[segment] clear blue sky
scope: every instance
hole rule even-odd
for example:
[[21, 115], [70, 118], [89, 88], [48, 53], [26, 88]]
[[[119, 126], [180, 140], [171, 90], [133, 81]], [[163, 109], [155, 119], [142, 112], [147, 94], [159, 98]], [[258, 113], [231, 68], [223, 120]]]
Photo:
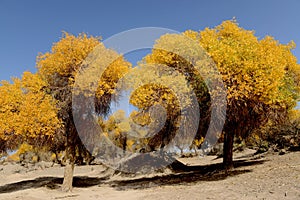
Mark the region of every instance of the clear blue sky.
[[8, 0], [0, 0], [0, 67], [1, 71], [0, 76], [0, 80], [8, 80], [11, 76], [15, 76], [19, 77], [25, 70], [35, 72], [35, 59], [38, 53], [49, 51], [53, 43], [58, 41], [64, 31], [76, 34], [83, 32], [96, 36], [101, 36], [105, 39], [112, 35], [129, 29], [148, 26], [163, 27], [181, 31], [188, 29], [201, 30], [207, 27], [213, 27], [225, 20], [231, 19], [235, 16], [241, 26], [247, 29], [255, 30], [257, 36], [262, 37], [268, 34], [273, 36], [284, 44], [293, 39], [298, 45], [294, 53], [300, 59], [300, 1], [296, 0], [253, 0], [249, 1], [231, 0], [222, 1], [212, 0], [134, 0], [123, 1], [121, 0], [94, 1], [84, 0], [86, 1], [66, 0], [62, 1], [56, 0], [47, 1], [29, 0], [24, 1]]

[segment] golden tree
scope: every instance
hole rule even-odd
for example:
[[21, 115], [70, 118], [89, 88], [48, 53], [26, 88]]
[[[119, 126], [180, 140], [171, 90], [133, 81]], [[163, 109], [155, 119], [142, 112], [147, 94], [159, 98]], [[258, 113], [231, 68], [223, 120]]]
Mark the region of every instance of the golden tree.
[[25, 72], [21, 80], [16, 78], [12, 79], [12, 83], [5, 81], [1, 81], [0, 92], [1, 96], [0, 101], [0, 139], [7, 141], [6, 143], [8, 148], [15, 148], [23, 142], [25, 141], [28, 143], [41, 145], [50, 144], [53, 142], [55, 135], [62, 124], [57, 115], [58, 110], [51, 95], [44, 91], [46, 84], [38, 75], [29, 72]]
[[[65, 32], [60, 41], [54, 44], [50, 52], [39, 55], [37, 61], [38, 72], [44, 79], [48, 83], [47, 88], [57, 101], [57, 105], [59, 109], [59, 117], [63, 122], [64, 131], [67, 137], [66, 146], [66, 152], [67, 158], [64, 181], [62, 188], [64, 191], [68, 191], [72, 189], [72, 185], [74, 164], [80, 158], [77, 152], [82, 152], [89, 157], [91, 156], [82, 143], [76, 128], [87, 133], [91, 127], [88, 127], [93, 119], [89, 119], [86, 123], [81, 123], [82, 126], [75, 127], [75, 123], [72, 111], [72, 90], [73, 92], [76, 77], [84, 64], [84, 60], [87, 59], [89, 54], [94, 55], [101, 61], [109, 60], [107, 67], [101, 77], [99, 77], [99, 73], [84, 77], [81, 84], [89, 83], [90, 76], [93, 76], [97, 86], [97, 90], [80, 93], [80, 91], [74, 95], [87, 95], [96, 93], [94, 98], [96, 107], [96, 112], [100, 114], [107, 114], [109, 110], [111, 98], [119, 78], [128, 71], [130, 64], [124, 61], [122, 57], [115, 52], [105, 48], [103, 44], [99, 41], [99, 38], [89, 37], [85, 34], [81, 34], [76, 37]], [[81, 112], [82, 119], [76, 119], [79, 120], [84, 120], [84, 112], [79, 105], [76, 112]], [[97, 48], [101, 50], [102, 55], [97, 50]], [[89, 90], [89, 88], [85, 88], [82, 90]], [[85, 104], [84, 100], [80, 103]], [[93, 67], [97, 68], [97, 64]]]
[[194, 32], [198, 37], [199, 44], [205, 49], [215, 62], [221, 74], [227, 89], [227, 108], [226, 123], [224, 129], [225, 134], [224, 143], [224, 165], [229, 168], [232, 167], [232, 154], [233, 140], [234, 136], [248, 136], [253, 128], [258, 127], [266, 122], [270, 118], [277, 120], [295, 106], [297, 98], [299, 97], [300, 71], [296, 58], [291, 51], [295, 46], [293, 42], [286, 45], [281, 44], [273, 38], [268, 36], [260, 40], [255, 36], [253, 31], [249, 31], [242, 28], [234, 21], [225, 21], [220, 25], [212, 29], [207, 28], [199, 33]]
[[[213, 105], [212, 100], [213, 95], [218, 95], [218, 87], [213, 90], [209, 91], [209, 84], [213, 85], [217, 83], [212, 76], [204, 76], [210, 72], [204, 72], [211, 63], [206, 60], [204, 51], [197, 51], [196, 49], [202, 47], [214, 62], [225, 86], [227, 95], [226, 122], [223, 130], [224, 134], [224, 163], [225, 167], [229, 168], [233, 167], [232, 156], [233, 142], [234, 136], [247, 137], [253, 129], [263, 125], [269, 120], [277, 121], [285, 117], [286, 113], [294, 107], [299, 96], [300, 74], [300, 69], [295, 56], [291, 52], [295, 45], [292, 42], [286, 45], [280, 43], [273, 38], [269, 36], [259, 40], [255, 35], [253, 31], [249, 31], [242, 28], [234, 21], [225, 21], [220, 25], [212, 29], [207, 28], [201, 32], [191, 31], [187, 31], [182, 34], [196, 42], [194, 43], [189, 41], [179, 36], [164, 35], [157, 41], [151, 54], [147, 56], [143, 61], [149, 64], [157, 63], [176, 70], [182, 74], [196, 95], [199, 107], [202, 113], [200, 122], [198, 135], [205, 134], [210, 119]], [[150, 85], [139, 90], [131, 101], [135, 105], [139, 108], [146, 109], [156, 101], [158, 101], [152, 93], [166, 93], [163, 89], [156, 86]], [[213, 124], [218, 125], [218, 120], [213, 119]], [[147, 79], [151, 73], [143, 73], [148, 75], [143, 79]], [[217, 114], [222, 115], [226, 113], [221, 112]], [[176, 105], [176, 102], [172, 102], [171, 105]], [[166, 94], [171, 100], [172, 96]], [[174, 82], [175, 86], [180, 81]], [[160, 70], [156, 68], [158, 74]], [[165, 82], [171, 82], [171, 79]], [[196, 69], [200, 69], [200, 73]], [[224, 92], [223, 88], [220, 92]]]

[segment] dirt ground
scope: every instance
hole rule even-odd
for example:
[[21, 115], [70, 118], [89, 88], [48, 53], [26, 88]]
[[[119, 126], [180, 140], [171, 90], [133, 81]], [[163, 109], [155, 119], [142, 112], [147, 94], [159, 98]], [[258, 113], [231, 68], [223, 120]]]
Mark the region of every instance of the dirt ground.
[[300, 152], [288, 152], [283, 155], [273, 152], [254, 156], [252, 150], [245, 150], [247, 151], [235, 154], [235, 169], [227, 173], [218, 169], [222, 160], [213, 156], [188, 158], [181, 159], [181, 161], [189, 166], [190, 170], [184, 172], [180, 171], [171, 173], [166, 173], [147, 175], [142, 175], [134, 177], [125, 177], [121, 175], [115, 175], [109, 178], [103, 167], [97, 165], [75, 167], [74, 190], [69, 193], [62, 193], [59, 188], [62, 181], [64, 169], [58, 165], [48, 167], [42, 163], [26, 168], [17, 164], [3, 163], [0, 167], [0, 200], [11, 200], [15, 199], [22, 200], [56, 200], [54, 199], [73, 200], [81, 199], [88, 200], [96, 199], [113, 200], [163, 200], [167, 199], [178, 200], [188, 199], [192, 200], [203, 199], [279, 199], [300, 199]]

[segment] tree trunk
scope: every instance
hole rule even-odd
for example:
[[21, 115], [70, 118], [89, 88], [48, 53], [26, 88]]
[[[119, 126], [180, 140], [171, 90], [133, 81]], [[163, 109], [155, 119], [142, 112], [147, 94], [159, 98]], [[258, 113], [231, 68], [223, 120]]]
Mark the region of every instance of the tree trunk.
[[230, 132], [226, 132], [224, 137], [224, 141], [223, 158], [223, 164], [225, 169], [229, 169], [233, 168], [233, 149], [234, 135], [234, 131], [228, 131]]
[[74, 162], [70, 161], [72, 160], [68, 158], [66, 162], [66, 164], [64, 174], [64, 178], [62, 187], [62, 191], [67, 192], [72, 191], [73, 178], [74, 168]]
[[67, 132], [66, 151], [66, 164], [65, 168], [64, 177], [62, 188], [62, 191], [67, 192], [72, 191], [73, 181], [73, 177], [74, 167], [76, 159], [76, 154], [75, 150], [76, 148], [77, 140], [78, 134], [77, 136], [76, 128], [74, 124], [72, 116], [71, 116], [67, 124], [66, 130], [69, 132]]

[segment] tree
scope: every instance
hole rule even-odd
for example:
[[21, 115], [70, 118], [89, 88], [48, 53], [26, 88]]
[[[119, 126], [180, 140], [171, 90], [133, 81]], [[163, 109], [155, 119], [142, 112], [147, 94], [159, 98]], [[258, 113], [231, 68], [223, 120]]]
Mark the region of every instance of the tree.
[[[135, 89], [130, 98], [130, 103], [139, 109], [130, 116], [134, 122], [142, 127], [146, 132], [141, 142], [144, 146], [140, 146], [141, 150], [148, 152], [163, 150], [173, 140], [178, 132], [183, 136], [183, 129], [180, 133], [180, 126], [184, 117], [181, 116], [181, 112], [188, 112], [189, 107], [192, 103], [189, 98], [191, 90], [187, 87], [185, 77], [174, 70], [170, 70], [165, 66], [158, 64], [154, 64], [142, 64], [134, 69], [127, 83], [130, 83]], [[192, 135], [193, 131], [190, 132]]]
[[227, 110], [226, 121], [224, 129], [225, 134], [224, 141], [224, 164], [228, 169], [233, 166], [232, 158], [233, 140], [234, 136], [240, 136], [245, 137], [250, 134], [253, 129], [262, 125], [269, 119], [278, 120], [294, 107], [299, 96], [300, 70], [296, 58], [291, 51], [295, 46], [293, 42], [286, 45], [281, 44], [273, 38], [268, 36], [260, 40], [255, 36], [253, 31], [249, 31], [242, 28], [234, 21], [225, 21], [220, 25], [212, 29], [206, 28], [204, 31], [200, 31], [198, 37], [199, 44], [205, 49], [215, 62], [222, 76], [223, 81], [227, 89]]
[[[268, 120], [279, 121], [294, 107], [299, 96], [300, 74], [300, 69], [295, 57], [291, 52], [294, 47], [293, 41], [287, 45], [281, 44], [272, 37], [268, 36], [260, 40], [255, 36], [253, 31], [249, 31], [242, 28], [234, 21], [225, 21], [220, 25], [212, 29], [207, 28], [203, 31], [198, 32], [194, 31], [185, 31], [183, 35], [195, 41], [197, 45], [177, 35], [165, 35], [158, 39], [151, 54], [144, 59], [147, 64], [157, 63], [179, 71], [185, 78], [196, 95], [199, 107], [202, 113], [198, 131], [198, 135], [205, 134], [207, 129], [210, 118], [210, 114], [213, 110], [212, 107], [216, 102], [212, 103], [212, 97], [218, 93], [224, 92], [223, 88], [220, 90], [216, 87], [209, 91], [206, 85], [214, 85], [218, 84], [214, 76], [203, 77], [204, 74], [210, 74], [204, 70], [212, 63], [204, 63], [208, 60], [205, 56], [205, 52], [211, 57], [221, 75], [222, 80], [226, 88], [227, 102], [226, 115], [226, 119], [223, 131], [224, 133], [224, 158], [223, 163], [226, 168], [230, 168], [233, 166], [232, 155], [234, 136], [247, 137], [256, 128], [264, 125]], [[140, 97], [134, 96], [132, 103], [139, 108], [149, 108], [142, 103], [146, 101], [148, 105], [156, 101], [151, 93], [156, 92], [160, 92], [165, 93], [162, 88], [155, 89], [151, 84], [150, 87], [140, 88]], [[196, 69], [202, 69], [203, 74], [197, 73]], [[196, 49], [202, 47], [205, 51], [197, 51]], [[213, 120], [216, 126], [219, 120]], [[219, 115], [224, 115], [225, 113], [219, 111]], [[160, 71], [156, 66], [155, 70]], [[197, 54], [197, 52], [202, 52], [202, 54]], [[175, 112], [175, 116], [179, 114]]]
[[276, 148], [287, 148], [294, 149], [299, 148], [300, 142], [299, 134], [300, 132], [300, 111], [296, 109], [292, 109], [287, 112], [285, 118], [279, 123], [275, 121], [270, 120], [263, 126], [258, 128], [250, 138], [247, 138], [247, 140], [250, 144], [254, 144], [261, 147], [261, 150], [268, 150], [265, 148], [270, 146], [268, 145], [271, 144], [276, 145]]
[[[80, 93], [81, 92], [74, 94], [77, 96], [96, 93], [94, 99], [96, 107], [96, 112], [99, 114], [106, 114], [109, 112], [110, 104], [112, 100], [112, 94], [114, 93], [117, 82], [129, 69], [129, 63], [124, 61], [123, 57], [111, 50], [105, 48], [103, 44], [99, 40], [99, 38], [89, 37], [85, 34], [81, 34], [77, 37], [66, 33], [65, 32], [61, 40], [53, 45], [51, 51], [44, 54], [40, 54], [37, 59], [37, 64], [38, 72], [47, 84], [47, 88], [57, 102], [57, 105], [59, 109], [58, 117], [63, 123], [63, 130], [67, 138], [66, 145], [66, 165], [63, 185], [62, 188], [63, 191], [70, 191], [72, 187], [74, 164], [77, 160], [82, 160], [82, 152], [89, 160], [91, 156], [90, 154], [82, 143], [81, 139], [78, 134], [78, 130], [88, 132], [90, 128], [86, 126], [94, 120], [92, 116], [79, 127], [75, 127], [75, 120], [85, 120], [84, 113], [80, 105], [76, 108], [73, 106], [77, 113], [80, 113], [81, 119], [74, 119], [72, 111], [72, 92], [74, 87], [76, 76], [83, 70], [85, 62], [89, 55], [99, 57], [100, 62], [104, 62], [105, 60], [109, 60], [107, 67], [101, 77], [97, 74], [91, 74], [83, 79], [82, 83], [89, 82], [88, 78], [94, 77], [94, 80], [97, 80], [97, 90]], [[97, 48], [101, 50], [101, 52], [95, 52]], [[84, 97], [81, 103], [85, 104]], [[92, 137], [90, 134], [86, 137]], [[97, 69], [97, 62], [95, 66]], [[89, 88], [84, 89], [89, 90]]]
[[35, 145], [50, 145], [53, 143], [55, 135], [61, 126], [61, 121], [58, 119], [57, 114], [58, 110], [52, 97], [45, 90], [45, 82], [37, 75], [29, 72], [25, 72], [21, 80], [17, 78], [13, 78], [11, 83], [2, 80], [0, 88], [0, 138], [6, 142], [6, 147], [11, 149], [15, 148], [23, 142], [25, 141], [28, 143]]
[[125, 152], [127, 147], [127, 143], [128, 139], [127, 138], [127, 134], [130, 130], [131, 128], [129, 119], [125, 117], [125, 112], [122, 110], [118, 110], [110, 116], [107, 121], [103, 123], [103, 134], [107, 137], [109, 137], [109, 140], [113, 142], [115, 146], [117, 146], [123, 150], [123, 155]]
[[10, 142], [11, 145], [7, 145], [10, 147], [14, 147], [16, 146], [11, 146], [17, 143], [12, 139], [17, 139], [14, 135], [15, 129], [14, 127], [17, 122], [18, 121], [13, 119], [18, 119], [18, 113], [20, 110], [20, 105], [22, 101], [21, 81], [18, 79], [12, 79], [13, 83], [11, 84], [7, 81], [2, 81], [1, 83], [0, 92], [1, 96], [0, 101], [1, 110], [0, 115], [1, 115], [0, 122], [0, 132], [0, 136], [2, 140], [6, 141], [6, 143]]
[[[151, 107], [158, 104], [164, 108], [166, 113], [166, 120], [157, 119], [162, 123], [165, 123], [157, 134], [149, 140], [149, 151], [166, 146], [184, 146], [188, 149], [194, 140], [203, 142], [207, 132], [213, 133], [206, 137], [206, 142], [210, 141], [213, 142], [221, 130], [220, 125], [225, 114], [221, 108], [216, 120], [210, 122], [212, 110], [216, 110], [217, 105], [221, 107], [225, 102], [225, 92], [215, 93], [217, 86], [221, 88], [220, 79], [214, 69], [214, 64], [200, 45], [192, 39], [186, 36], [187, 32], [182, 34], [167, 34], [160, 37], [156, 42], [151, 53], [142, 60], [133, 72], [134, 76], [129, 76], [132, 81], [138, 83], [132, 88], [138, 88], [131, 96], [130, 102], [139, 109], [140, 113], [148, 113]], [[190, 32], [189, 36], [194, 35], [198, 35]], [[139, 87], [142, 82], [145, 85]], [[211, 101], [215, 103], [211, 107]], [[154, 125], [160, 127], [159, 125]]]

